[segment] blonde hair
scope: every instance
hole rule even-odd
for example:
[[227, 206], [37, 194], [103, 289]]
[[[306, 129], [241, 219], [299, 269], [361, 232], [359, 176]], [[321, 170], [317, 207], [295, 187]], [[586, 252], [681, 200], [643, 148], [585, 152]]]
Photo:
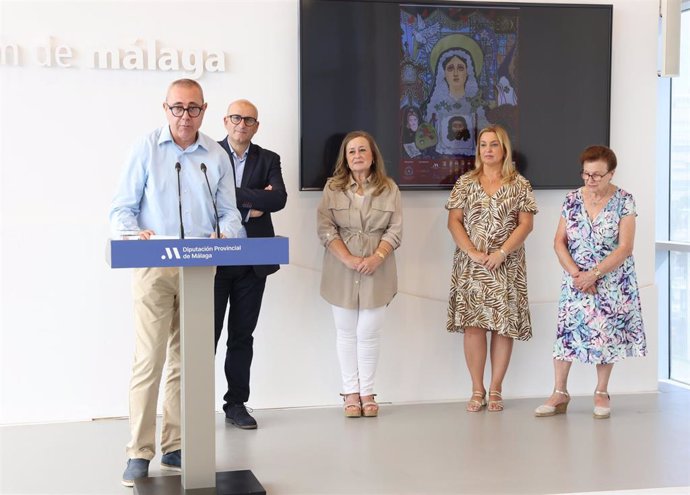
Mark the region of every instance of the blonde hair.
[[354, 139], [360, 137], [367, 139], [373, 156], [373, 160], [370, 168], [371, 172], [369, 180], [374, 187], [373, 196], [379, 196], [386, 188], [390, 187], [390, 180], [386, 172], [383, 157], [373, 137], [367, 131], [352, 131], [346, 135], [341, 144], [335, 166], [333, 175], [328, 182], [328, 186], [331, 190], [335, 190], [339, 189], [345, 191], [349, 186], [351, 179], [351, 173], [347, 162], [346, 153], [347, 144]]
[[503, 149], [504, 158], [501, 170], [502, 179], [502, 183], [509, 183], [513, 181], [518, 174], [512, 159], [512, 148], [509, 136], [504, 128], [498, 125], [491, 125], [481, 130], [477, 136], [477, 144], [474, 169], [468, 172], [468, 176], [476, 181], [480, 177], [483, 171], [483, 163], [481, 159], [480, 148], [480, 141], [482, 136], [486, 133], [495, 133], [496, 137]]

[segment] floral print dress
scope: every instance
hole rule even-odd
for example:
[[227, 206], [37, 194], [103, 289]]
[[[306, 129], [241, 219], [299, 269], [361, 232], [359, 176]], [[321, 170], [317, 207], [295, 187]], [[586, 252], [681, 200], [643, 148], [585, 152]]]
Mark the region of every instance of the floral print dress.
[[[560, 360], [571, 361], [577, 360], [592, 364], [609, 364], [630, 356], [645, 356], [647, 352], [634, 259], [631, 254], [618, 268], [606, 274], [596, 282], [596, 294], [587, 294], [576, 289], [571, 275], [564, 271], [559, 302], [557, 337], [554, 346], [553, 357]], [[581, 189], [569, 192], [561, 210], [566, 223], [567, 246], [571, 256], [581, 270], [590, 270], [618, 247], [620, 222], [623, 217], [636, 214], [634, 200], [631, 195], [619, 187], [595, 219], [590, 220], [585, 208]]]

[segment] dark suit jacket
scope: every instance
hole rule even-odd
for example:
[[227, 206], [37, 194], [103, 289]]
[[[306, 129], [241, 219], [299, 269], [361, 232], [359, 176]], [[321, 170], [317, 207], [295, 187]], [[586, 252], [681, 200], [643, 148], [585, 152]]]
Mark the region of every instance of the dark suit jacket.
[[[241, 187], [236, 188], [236, 200], [248, 237], [274, 237], [275, 235], [270, 213], [283, 209], [287, 200], [287, 194], [282, 175], [279, 155], [271, 151], [251, 143], [249, 149], [241, 183]], [[279, 270], [279, 265], [256, 265], [252, 267], [258, 276], [266, 276]], [[229, 155], [234, 169], [235, 166], [227, 137], [218, 142]], [[250, 209], [263, 211], [264, 215], [246, 220]], [[271, 191], [264, 190], [269, 185], [273, 186]]]

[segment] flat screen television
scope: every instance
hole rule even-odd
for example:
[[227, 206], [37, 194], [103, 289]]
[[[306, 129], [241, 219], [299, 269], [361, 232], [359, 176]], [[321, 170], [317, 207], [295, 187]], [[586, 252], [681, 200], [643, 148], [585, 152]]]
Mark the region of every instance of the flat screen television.
[[460, 175], [473, 167], [477, 132], [488, 124], [501, 124], [508, 132], [514, 147], [513, 160], [535, 189], [575, 188], [581, 184], [578, 155], [588, 144], [609, 144], [612, 5], [538, 4], [419, 1], [412, 3], [384, 0], [300, 0], [300, 190], [321, 190], [332, 172], [342, 138], [351, 130], [366, 130], [374, 136], [385, 159], [387, 171], [403, 189], [450, 189]]

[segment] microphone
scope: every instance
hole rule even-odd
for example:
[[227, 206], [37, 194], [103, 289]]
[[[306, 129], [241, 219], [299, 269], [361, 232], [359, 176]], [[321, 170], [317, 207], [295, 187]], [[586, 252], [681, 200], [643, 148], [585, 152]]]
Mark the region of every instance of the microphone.
[[217, 237], [219, 240], [221, 237], [219, 225], [219, 219], [216, 202], [212, 192], [207, 174], [207, 168], [205, 164], [201, 162], [200, 168], [204, 175], [209, 193], [213, 206], [216, 225], [215, 229]]
[[175, 167], [177, 174], [178, 196], [179, 217], [180, 225], [180, 239], [185, 239], [182, 215], [181, 187], [180, 176], [181, 166], [179, 162], [176, 162]]

